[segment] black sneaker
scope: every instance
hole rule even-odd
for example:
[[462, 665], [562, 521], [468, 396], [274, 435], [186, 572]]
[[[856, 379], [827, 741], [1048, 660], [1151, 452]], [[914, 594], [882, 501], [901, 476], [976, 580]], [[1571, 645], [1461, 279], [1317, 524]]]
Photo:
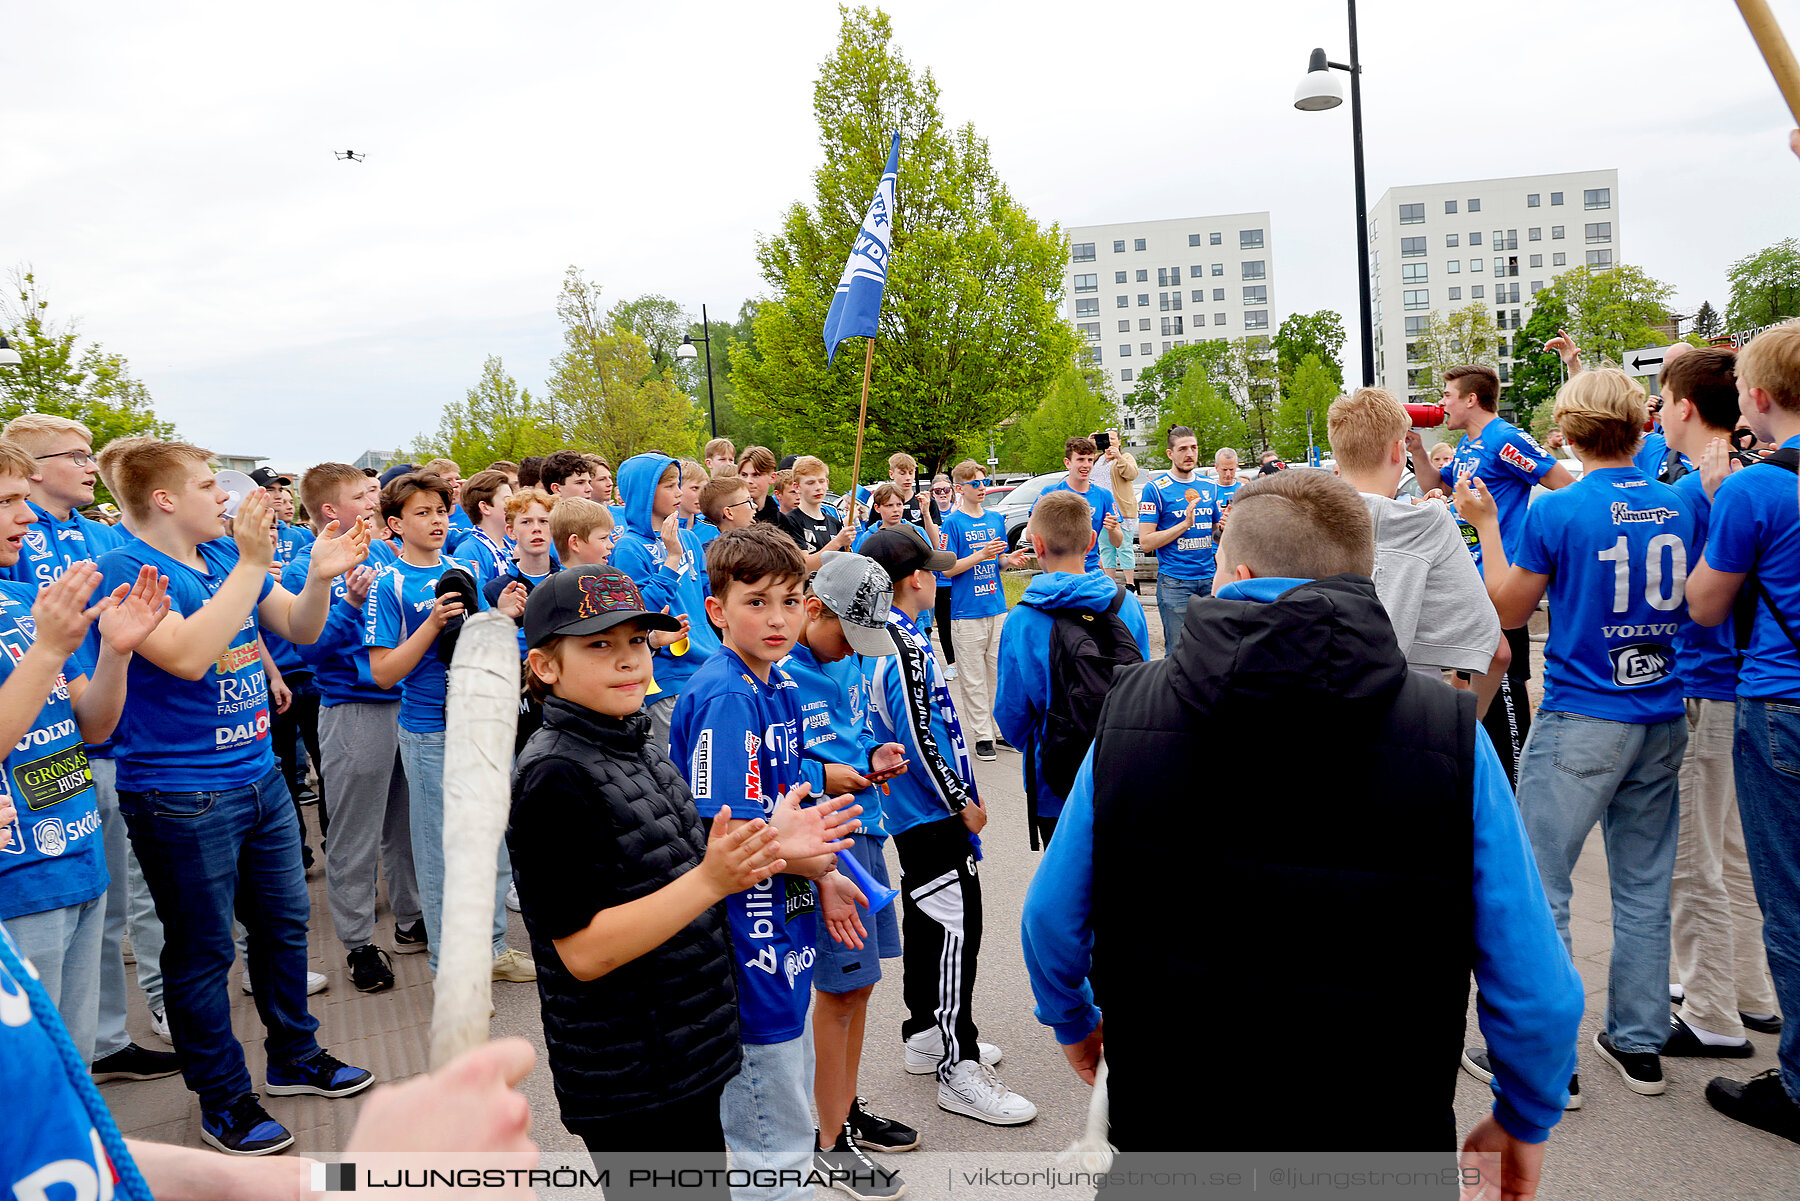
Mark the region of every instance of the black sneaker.
[[870, 1114], [865, 1107], [865, 1100], [859, 1097], [854, 1100], [848, 1116], [846, 1126], [855, 1142], [865, 1149], [890, 1153], [909, 1151], [919, 1146], [920, 1136], [916, 1130], [895, 1120]]
[[828, 1184], [858, 1201], [891, 1201], [904, 1195], [906, 1187], [896, 1171], [878, 1166], [857, 1146], [847, 1121], [834, 1146], [829, 1149], [814, 1149], [814, 1168]]
[[359, 991], [366, 993], [377, 992], [394, 987], [395, 979], [387, 953], [373, 944], [366, 944], [350, 951], [347, 956], [353, 986]]
[[1653, 1053], [1631, 1053], [1617, 1049], [1606, 1032], [1602, 1031], [1595, 1035], [1594, 1044], [1597, 1051], [1619, 1071], [1622, 1079], [1630, 1090], [1644, 1096], [1662, 1095], [1665, 1091], [1666, 1085], [1660, 1063], [1660, 1056]]
[[1750, 1030], [1761, 1033], [1775, 1035], [1780, 1034], [1783, 1028], [1783, 1018], [1779, 1015], [1758, 1016], [1740, 1012], [1739, 1017], [1745, 1027]]
[[294, 1139], [290, 1132], [263, 1109], [256, 1094], [250, 1092], [222, 1112], [203, 1112], [201, 1135], [203, 1141], [225, 1154], [240, 1156], [258, 1156], [276, 1153], [293, 1145]]
[[1755, 1048], [1746, 1038], [1735, 1044], [1712, 1044], [1702, 1041], [1689, 1025], [1677, 1016], [1671, 1016], [1671, 1032], [1661, 1052], [1662, 1056], [1685, 1057], [1737, 1058], [1749, 1058], [1755, 1056]]
[[1485, 1046], [1472, 1046], [1464, 1049], [1461, 1059], [1462, 1069], [1482, 1083], [1491, 1083], [1494, 1078], [1492, 1064]]
[[1786, 1092], [1780, 1080], [1779, 1069], [1768, 1069], [1744, 1083], [1722, 1077], [1711, 1079], [1705, 1090], [1706, 1100], [1719, 1112], [1735, 1120], [1800, 1144], [1800, 1106]]
[[1017, 753], [1017, 748], [1011, 744], [1002, 736], [996, 736], [995, 744], [999, 749], [1003, 749]]
[[428, 939], [423, 921], [421, 919], [404, 926], [396, 925], [393, 940], [396, 953], [407, 954], [422, 953], [428, 951]]
[[125, 1047], [93, 1062], [90, 1068], [92, 1079], [97, 1083], [119, 1080], [149, 1080], [175, 1075], [179, 1070], [177, 1058], [173, 1053], [150, 1050], [129, 1042]]
[[995, 761], [997, 757], [994, 742], [985, 740], [981, 740], [976, 743], [975, 749], [976, 759], [983, 761]]
[[303, 871], [311, 871], [315, 864], [314, 852], [311, 847], [303, 841], [302, 846]]
[[334, 1098], [352, 1095], [369, 1087], [374, 1081], [373, 1073], [343, 1063], [322, 1049], [302, 1061], [286, 1065], [269, 1064], [266, 1072], [267, 1090], [270, 1095], [314, 1095]]
[[1569, 1096], [1565, 1104], [1565, 1110], [1579, 1110], [1582, 1106], [1579, 1079], [1579, 1073], [1572, 1074], [1569, 1085]]

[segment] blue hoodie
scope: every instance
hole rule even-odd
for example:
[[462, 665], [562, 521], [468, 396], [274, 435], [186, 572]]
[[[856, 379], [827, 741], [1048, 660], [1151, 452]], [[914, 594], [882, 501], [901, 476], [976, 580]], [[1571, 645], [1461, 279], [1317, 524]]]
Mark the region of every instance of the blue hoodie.
[[[1001, 636], [993, 716], [1004, 738], [1037, 763], [1037, 814], [1048, 819], [1059, 816], [1065, 802], [1043, 780], [1038, 736], [1046, 717], [1052, 692], [1048, 656], [1045, 652], [1055, 620], [1046, 610], [1077, 609], [1103, 614], [1119, 589], [1107, 575], [1051, 572], [1036, 576], [1008, 617]], [[1145, 614], [1137, 596], [1126, 591], [1118, 613], [1137, 642], [1141, 657], [1147, 661], [1150, 642]]]
[[616, 476], [618, 492], [624, 501], [625, 525], [611, 556], [611, 564], [629, 576], [639, 587], [648, 608], [654, 612], [667, 607], [673, 615], [686, 614], [691, 625], [688, 640], [655, 650], [654, 678], [661, 691], [656, 701], [678, 697], [694, 672], [722, 646], [706, 615], [705, 600], [710, 594], [701, 542], [692, 530], [681, 530], [678, 535], [685, 551], [679, 571], [666, 566], [667, 553], [658, 524], [652, 517], [657, 481], [674, 459], [660, 454], [648, 453], [631, 457], [621, 465]]

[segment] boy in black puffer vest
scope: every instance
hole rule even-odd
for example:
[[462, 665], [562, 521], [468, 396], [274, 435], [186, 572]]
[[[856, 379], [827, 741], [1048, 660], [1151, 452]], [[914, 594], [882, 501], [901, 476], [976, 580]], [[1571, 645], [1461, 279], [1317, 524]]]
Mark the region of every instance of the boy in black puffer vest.
[[[719, 1097], [741, 1063], [736, 998], [721, 900], [783, 869], [776, 828], [754, 819], [730, 831], [728, 811], [703, 828], [682, 775], [650, 740], [642, 702], [651, 671], [650, 632], [677, 628], [676, 619], [647, 610], [635, 583], [614, 567], [582, 566], [557, 574], [535, 589], [524, 614], [533, 689], [543, 695], [544, 722], [516, 761], [508, 832], [524, 919], [535, 949], [548, 1055], [564, 1124], [586, 1142], [601, 1168], [616, 1153], [706, 1153], [726, 1167]], [[801, 815], [787, 842], [801, 854], [817, 853], [832, 811], [822, 807]]]

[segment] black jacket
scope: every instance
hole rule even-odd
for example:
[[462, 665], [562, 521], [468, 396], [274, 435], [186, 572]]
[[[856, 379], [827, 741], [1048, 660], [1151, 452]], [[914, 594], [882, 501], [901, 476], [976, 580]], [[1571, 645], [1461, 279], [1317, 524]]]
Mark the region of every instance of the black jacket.
[[[528, 799], [536, 805], [529, 838], [509, 824], [508, 837], [524, 920], [536, 959], [548, 1057], [565, 1125], [578, 1133], [584, 1123], [681, 1099], [722, 1084], [738, 1071], [740, 1057], [736, 996], [723, 905], [713, 906], [657, 949], [592, 981], [581, 982], [568, 973], [553, 942], [574, 932], [569, 923], [654, 892], [696, 866], [704, 856], [707, 835], [684, 779], [660, 748], [648, 743], [648, 717], [609, 718], [552, 697], [544, 705], [544, 725], [529, 741], [513, 769], [513, 811], [516, 818]], [[591, 846], [539, 849], [546, 800], [569, 815], [569, 829], [584, 831]]]
[[[1446, 1150], [1455, 1148], [1453, 1101], [1473, 963], [1473, 697], [1409, 671], [1369, 578], [1345, 575], [1300, 584], [1271, 602], [1195, 599], [1170, 658], [1122, 668], [1103, 708], [1094, 748], [1093, 988], [1105, 1015], [1114, 1142], [1129, 1150]], [[1324, 1078], [1339, 1101], [1318, 1120], [1294, 1105], [1295, 1090]], [[1266, 781], [1249, 791], [1213, 787], [1234, 776]], [[1171, 1105], [1170, 1081], [1204, 1081]]]

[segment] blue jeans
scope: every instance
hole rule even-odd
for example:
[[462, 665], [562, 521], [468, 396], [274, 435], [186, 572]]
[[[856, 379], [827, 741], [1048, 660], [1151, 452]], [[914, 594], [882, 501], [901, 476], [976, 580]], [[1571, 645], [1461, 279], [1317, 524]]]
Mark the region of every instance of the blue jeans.
[[1606, 1029], [1616, 1048], [1629, 1053], [1659, 1053], [1669, 1034], [1670, 891], [1677, 846], [1678, 816], [1678, 772], [1687, 741], [1685, 716], [1651, 724], [1629, 724], [1562, 712], [1539, 712], [1520, 758], [1517, 800], [1558, 932], [1573, 955], [1569, 924], [1572, 869], [1596, 821], [1602, 826], [1608, 863], [1613, 923]]
[[1180, 579], [1159, 572], [1156, 582], [1156, 601], [1160, 616], [1164, 637], [1164, 657], [1172, 651], [1185, 618], [1185, 613], [1190, 599], [1197, 596], [1211, 596], [1213, 579]]
[[300, 852], [300, 832], [291, 797], [278, 767], [272, 767], [260, 780], [234, 789], [193, 793], [119, 791], [119, 805], [164, 928], [163, 970], [166, 1011], [184, 1078], [206, 1111], [218, 1112], [253, 1089], [240, 1044], [232, 1030], [227, 978], [234, 959], [233, 912], [246, 928], [249, 942], [248, 966], [257, 1011], [268, 1033], [264, 1046], [269, 1064], [286, 1065], [317, 1052], [317, 1021], [307, 1012], [306, 989], [309, 904]]
[[1754, 888], [1764, 916], [1763, 934], [1771, 974], [1784, 1020], [1777, 1056], [1782, 1082], [1789, 1096], [1800, 1104], [1800, 702], [1738, 700], [1733, 757], [1738, 801]]
[[[418, 897], [429, 940], [430, 967], [435, 973], [437, 966], [444, 883], [444, 856], [443, 849], [444, 803], [443, 788], [445, 731], [418, 733], [399, 729], [399, 747], [409, 792], [410, 836]], [[502, 839], [498, 854], [493, 935], [493, 951], [496, 956], [505, 951], [508, 920], [504, 899], [513, 879], [506, 844]]]
[[23, 957], [33, 965], [49, 998], [54, 1002], [78, 1054], [88, 1063], [94, 1059], [101, 959], [102, 934], [106, 913], [106, 898], [104, 894], [89, 901], [7, 919], [4, 924]]
[[[806, 1171], [811, 1163], [814, 1135], [812, 1109], [815, 1064], [812, 1019], [809, 1011], [802, 1036], [777, 1044], [743, 1044], [741, 1071], [726, 1084], [721, 1103], [721, 1121], [734, 1169]], [[811, 1184], [795, 1188], [784, 1185], [773, 1189], [758, 1187], [732, 1188], [733, 1201], [810, 1201], [815, 1192]]]

